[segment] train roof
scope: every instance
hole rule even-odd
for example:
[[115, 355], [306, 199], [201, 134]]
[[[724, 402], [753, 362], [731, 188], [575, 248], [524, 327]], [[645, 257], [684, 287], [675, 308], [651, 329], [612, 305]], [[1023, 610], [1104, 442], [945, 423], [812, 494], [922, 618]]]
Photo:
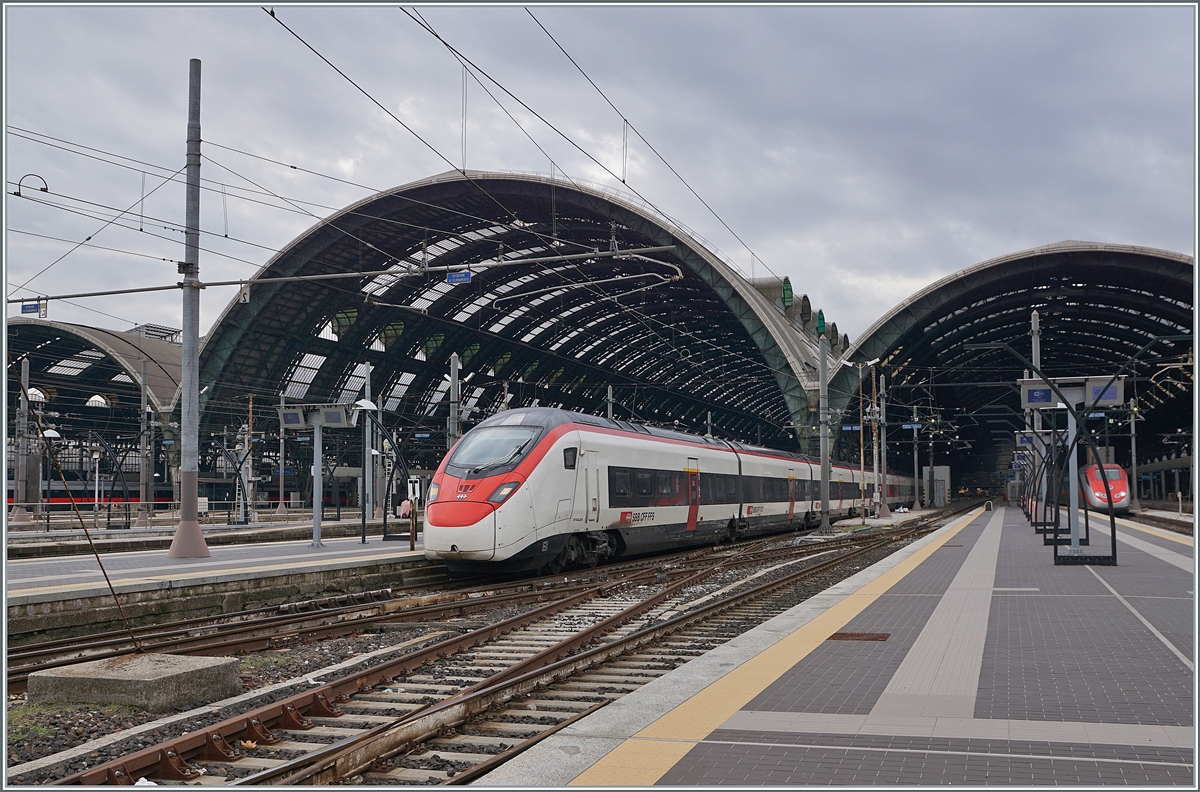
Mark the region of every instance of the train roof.
[[568, 423], [580, 424], [657, 437], [734, 450], [795, 459], [819, 465], [819, 460], [799, 453], [750, 445], [734, 441], [686, 433], [675, 430], [553, 408], [541, 407], [528, 407], [509, 410], [494, 414], [480, 423], [480, 427], [510, 424], [537, 425], [549, 429]]

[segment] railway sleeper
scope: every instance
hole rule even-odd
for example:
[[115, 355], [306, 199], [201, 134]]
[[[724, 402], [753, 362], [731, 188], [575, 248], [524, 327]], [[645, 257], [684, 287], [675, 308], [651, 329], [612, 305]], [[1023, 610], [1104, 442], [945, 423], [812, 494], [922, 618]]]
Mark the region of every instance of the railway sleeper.
[[459, 729], [466, 734], [481, 734], [508, 735], [520, 739], [526, 739], [546, 730], [544, 725], [521, 723], [513, 723], [490, 721], [466, 724]]
[[404, 768], [394, 768], [384, 772], [372, 772], [364, 773], [362, 777], [365, 784], [387, 784], [399, 781], [426, 783], [430, 781], [442, 782], [452, 777], [444, 771], [428, 769]]
[[513, 709], [535, 711], [543, 711], [573, 713], [581, 712], [593, 706], [594, 702], [581, 702], [569, 700], [538, 699], [529, 699], [522, 701], [508, 701], [508, 706]]

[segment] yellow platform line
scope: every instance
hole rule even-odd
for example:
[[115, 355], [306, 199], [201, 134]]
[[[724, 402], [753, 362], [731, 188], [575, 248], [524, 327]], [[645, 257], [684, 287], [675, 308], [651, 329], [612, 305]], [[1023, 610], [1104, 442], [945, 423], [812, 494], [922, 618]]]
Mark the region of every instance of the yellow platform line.
[[910, 573], [934, 552], [983, 512], [977, 508], [943, 531], [924, 547], [815, 617], [798, 629], [670, 711], [628, 739], [569, 783], [573, 786], [648, 786], [654, 784], [697, 744], [825, 641]]
[[[285, 564], [271, 564], [255, 566], [231, 567], [198, 571], [190, 573], [173, 572], [156, 576], [143, 576], [112, 579], [114, 587], [118, 585], [168, 581], [172, 583], [189, 579], [204, 578], [222, 575], [277, 570], [299, 570], [333, 562], [348, 562], [380, 559], [380, 555], [361, 555], [335, 559], [323, 559]], [[12, 597], [50, 591], [70, 592], [102, 587], [102, 578], [94, 581], [67, 585], [39, 587], [8, 590], [7, 596]]]
[[1194, 547], [1194, 539], [1170, 531], [1137, 524], [1121, 518], [1115, 519], [1120, 525], [1171, 541], [1186, 545], [1190, 547]]

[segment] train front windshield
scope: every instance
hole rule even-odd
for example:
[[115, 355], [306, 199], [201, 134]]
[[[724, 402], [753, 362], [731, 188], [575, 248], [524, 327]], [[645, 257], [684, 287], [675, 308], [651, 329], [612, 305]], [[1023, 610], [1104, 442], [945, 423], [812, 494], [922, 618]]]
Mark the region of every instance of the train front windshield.
[[477, 472], [489, 467], [515, 462], [533, 446], [533, 441], [540, 430], [535, 427], [512, 426], [478, 427], [464, 437], [449, 460], [447, 464], [470, 469]]
[[[1122, 471], [1119, 469], [1105, 469], [1104, 472], [1105, 477], [1110, 481], [1119, 481], [1121, 477]], [[1093, 475], [1095, 475], [1094, 471]]]

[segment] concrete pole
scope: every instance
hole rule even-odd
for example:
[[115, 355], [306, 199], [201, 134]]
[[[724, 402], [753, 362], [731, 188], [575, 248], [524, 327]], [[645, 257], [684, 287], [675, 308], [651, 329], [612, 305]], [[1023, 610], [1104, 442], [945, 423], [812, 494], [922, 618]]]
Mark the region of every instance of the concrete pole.
[[28, 481], [28, 454], [29, 440], [28, 435], [29, 413], [29, 404], [26, 396], [29, 386], [29, 360], [27, 356], [21, 360], [21, 387], [16, 423], [16, 453], [14, 479], [14, 505], [9, 515], [10, 523], [30, 523], [30, 516], [24, 505], [27, 500]]
[[[287, 507], [284, 500], [285, 494], [285, 429], [283, 423], [282, 411], [280, 415], [278, 464], [279, 470], [279, 500], [276, 511], [277, 515], [287, 515]], [[285, 396], [281, 391], [280, 398], [280, 407], [285, 407]]]
[[459, 435], [459, 381], [460, 359], [456, 352], [450, 356], [450, 408], [447, 426], [447, 445], [448, 451], [457, 442]]
[[879, 379], [880, 401], [880, 425], [881, 429], [880, 438], [881, 480], [879, 518], [884, 519], [890, 519], [892, 515], [887, 503], [887, 473], [886, 416], [886, 381], [884, 375], [880, 374]]
[[321, 541], [321, 534], [323, 499], [323, 471], [322, 422], [318, 421], [314, 427], [313, 444], [313, 465], [312, 469], [313, 487], [313, 538], [310, 547], [315, 548], [325, 547]]
[[830, 476], [829, 437], [828, 378], [828, 360], [829, 344], [825, 334], [821, 333], [819, 339], [819, 441], [821, 464], [821, 475], [819, 489], [821, 501], [821, 521], [818, 533], [831, 534], [835, 533], [829, 521], [829, 484]]
[[198, 485], [198, 425], [199, 279], [200, 153], [201, 142], [200, 106], [201, 61], [191, 58], [190, 66], [187, 138], [184, 264], [180, 265], [185, 285], [182, 291], [182, 363], [181, 394], [180, 521], [167, 555], [171, 558], [193, 558], [210, 556], [198, 519], [197, 503]]
[[1136, 442], [1137, 405], [1136, 398], [1130, 398], [1130, 427], [1131, 449], [1130, 494], [1131, 498], [1130, 509], [1131, 513], [1139, 513], [1142, 509], [1138, 498], [1138, 494], [1140, 482], [1138, 476]]

